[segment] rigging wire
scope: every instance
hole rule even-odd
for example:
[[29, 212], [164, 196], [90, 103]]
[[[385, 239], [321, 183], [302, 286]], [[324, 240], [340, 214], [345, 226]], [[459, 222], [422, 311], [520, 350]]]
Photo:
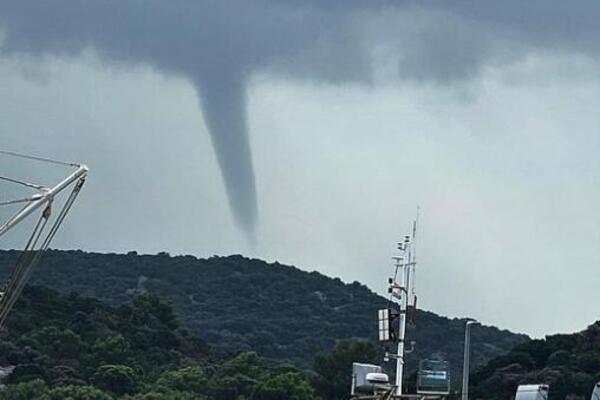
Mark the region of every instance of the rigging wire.
[[0, 176], [0, 180], [8, 181], [9, 182], [22, 185], [31, 188], [39, 190], [43, 190], [47, 189], [47, 188], [41, 185], [35, 184], [17, 179], [3, 176]]
[[19, 286], [22, 281], [27, 269], [29, 265], [32, 265], [32, 261], [36, 260], [37, 256], [33, 250], [33, 246], [38, 240], [45, 227], [49, 217], [48, 209], [49, 204], [43, 213], [41, 214], [27, 243], [24, 250], [17, 260], [9, 278], [3, 290], [0, 302], [0, 326], [2, 326], [7, 316], [20, 294]]
[[37, 196], [31, 196], [31, 197], [16, 199], [12, 200], [8, 200], [0, 202], [0, 206], [4, 206], [17, 204], [22, 203], [28, 203], [39, 199], [39, 197]]
[[79, 194], [82, 187], [85, 182], [85, 178], [81, 178], [76, 184], [70, 194], [66, 201], [48, 235], [44, 241], [42, 245], [42, 251], [44, 251], [48, 248], [51, 241], [54, 237], [60, 226], [64, 220], [67, 214], [70, 210]]
[[5, 150], [0, 150], [0, 154], [21, 158], [50, 163], [54, 164], [59, 165], [74, 167], [79, 167], [80, 165], [76, 163], [67, 162], [41, 157], [24, 154]]

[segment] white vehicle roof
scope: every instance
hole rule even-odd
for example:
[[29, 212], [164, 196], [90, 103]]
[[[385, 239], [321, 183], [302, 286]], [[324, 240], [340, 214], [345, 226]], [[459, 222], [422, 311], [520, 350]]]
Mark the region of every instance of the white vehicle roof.
[[524, 385], [519, 385], [517, 389], [515, 400], [546, 400], [548, 395], [549, 386], [544, 384], [528, 384]]
[[592, 393], [591, 400], [600, 400], [600, 382], [598, 382], [595, 386], [595, 387]]
[[519, 385], [517, 390], [520, 391], [532, 391], [545, 390], [549, 390], [549, 386], [544, 384], [526, 384], [524, 385]]

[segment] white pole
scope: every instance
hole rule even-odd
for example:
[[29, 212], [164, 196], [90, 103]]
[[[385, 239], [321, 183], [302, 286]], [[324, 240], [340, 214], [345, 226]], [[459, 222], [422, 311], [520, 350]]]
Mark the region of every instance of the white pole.
[[406, 237], [404, 243], [404, 256], [402, 260], [400, 275], [401, 280], [400, 285], [400, 293], [401, 297], [400, 301], [399, 320], [398, 342], [396, 360], [396, 377], [395, 381], [396, 389], [396, 396], [402, 396], [402, 391], [404, 358], [405, 336], [408, 298], [409, 294], [408, 281], [408, 274], [410, 273], [411, 259], [410, 242], [408, 237]]
[[[402, 298], [400, 304], [399, 325], [399, 340], [397, 348], [396, 367], [396, 378], [395, 382], [396, 386], [396, 395], [399, 396], [402, 394], [402, 385], [404, 357], [404, 343], [405, 337], [406, 315], [406, 309], [405, 304], [406, 294], [402, 292]], [[404, 288], [405, 276], [404, 271], [402, 271], [401, 278], [401, 284]]]
[[462, 385], [462, 400], [468, 400], [469, 381], [470, 359], [470, 342], [471, 326], [477, 322], [473, 320], [467, 320], [465, 327], [464, 352], [463, 370]]

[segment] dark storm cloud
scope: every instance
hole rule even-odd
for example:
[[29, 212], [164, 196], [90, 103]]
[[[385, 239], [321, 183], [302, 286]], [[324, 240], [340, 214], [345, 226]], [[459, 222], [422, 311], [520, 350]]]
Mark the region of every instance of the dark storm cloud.
[[475, 76], [486, 63], [504, 62], [526, 54], [531, 49], [570, 50], [597, 55], [599, 48], [598, 23], [600, 5], [592, 0], [573, 2], [551, 1], [430, 1], [352, 0], [192, 1], [124, 0], [88, 1], [61, 0], [53, 1], [14, 0], [0, 2], [0, 28], [5, 36], [1, 51], [5, 54], [76, 56], [86, 49], [92, 49], [106, 62], [126, 64], [147, 64], [164, 73], [185, 76], [194, 84], [218, 160], [235, 221], [247, 232], [253, 232], [257, 213], [256, 192], [246, 117], [246, 84], [254, 72], [265, 70], [298, 79], [307, 79], [337, 83], [346, 81], [369, 82], [372, 77], [372, 50], [379, 45], [386, 45], [386, 54], [398, 67], [400, 77], [447, 83]]

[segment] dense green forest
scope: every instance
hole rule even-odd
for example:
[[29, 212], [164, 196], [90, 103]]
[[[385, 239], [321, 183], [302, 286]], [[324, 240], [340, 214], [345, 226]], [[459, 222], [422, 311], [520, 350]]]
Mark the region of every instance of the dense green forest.
[[[344, 400], [348, 398], [352, 361], [378, 362], [379, 346], [369, 341], [340, 341], [332, 352], [317, 354], [310, 372], [283, 362], [262, 358], [252, 351], [227, 354], [217, 352], [187, 329], [180, 327], [172, 309], [168, 303], [150, 294], [139, 294], [126, 304], [115, 307], [77, 294], [62, 294], [43, 287], [27, 287], [0, 334], [0, 375], [10, 373], [1, 381], [5, 385], [0, 391], [0, 400], [265, 400]], [[550, 336], [543, 340], [534, 340], [523, 343], [507, 354], [496, 358], [472, 374], [472, 398], [489, 399], [510, 399], [519, 383], [547, 383], [551, 385], [551, 399], [587, 399], [595, 382], [600, 380], [600, 320], [579, 334]], [[414, 376], [407, 378], [407, 386], [414, 386]]]
[[314, 400], [316, 396], [312, 382], [318, 374], [309, 375], [289, 365], [259, 358], [254, 352], [244, 352], [229, 356], [215, 353], [202, 341], [185, 329], [180, 329], [170, 306], [162, 300], [147, 294], [135, 297], [130, 304], [113, 307], [94, 299], [80, 297], [76, 294], [64, 295], [42, 287], [28, 287], [10, 315], [5, 328], [0, 335], [0, 365], [3, 373], [10, 372], [3, 382], [6, 386], [0, 390], [0, 400], [109, 400], [113, 399], [134, 400], [189, 400], [193, 399], [236, 400]]
[[600, 382], [600, 320], [581, 332], [574, 334], [564, 334], [548, 336], [544, 339], [532, 340], [519, 345], [507, 354], [494, 359], [485, 366], [478, 369], [472, 374], [471, 381], [473, 394], [477, 397], [491, 399], [508, 399], [513, 395], [518, 384], [529, 383], [542, 383], [550, 385], [550, 399], [589, 399], [593, 387], [596, 382]]
[[141, 294], [133, 298], [131, 302], [117, 307], [109, 306], [95, 299], [82, 297], [76, 294], [62, 294], [40, 286], [27, 287], [8, 320], [5, 328], [0, 334], [0, 370], [4, 376], [0, 393], [0, 400], [192, 400], [344, 400], [348, 398], [352, 361], [375, 362], [379, 356], [378, 346], [368, 341], [341, 341], [331, 353], [317, 354], [311, 371], [302, 370], [283, 362], [262, 358], [253, 352], [226, 354], [216, 352], [187, 329], [180, 327], [169, 304], [149, 294]]
[[[387, 300], [357, 282], [346, 284], [339, 279], [333, 279], [316, 272], [306, 272], [293, 267], [235, 256], [200, 259], [191, 256], [139, 255], [134, 252], [126, 254], [100, 254], [77, 251], [49, 251], [34, 272], [31, 282], [52, 288], [64, 293], [76, 292], [86, 296], [96, 297], [114, 306], [128, 303], [139, 294], [149, 293], [172, 302], [176, 314], [183, 326], [196, 334], [218, 351], [225, 352], [254, 351], [263, 357], [289, 361], [302, 368], [311, 368], [316, 354], [325, 351], [331, 351], [339, 340], [365, 339], [376, 340], [376, 310], [386, 305]], [[408, 358], [409, 370], [414, 370], [418, 360], [424, 358], [439, 358], [449, 360], [453, 368], [453, 377], [458, 378], [461, 374], [464, 326], [464, 320], [444, 318], [430, 312], [418, 311], [416, 328], [409, 328], [409, 336], [417, 341], [416, 349]], [[476, 327], [473, 331], [472, 365], [480, 365], [525, 341], [528, 337], [491, 327]], [[13, 251], [0, 251], [0, 272], [5, 273], [18, 253]]]

